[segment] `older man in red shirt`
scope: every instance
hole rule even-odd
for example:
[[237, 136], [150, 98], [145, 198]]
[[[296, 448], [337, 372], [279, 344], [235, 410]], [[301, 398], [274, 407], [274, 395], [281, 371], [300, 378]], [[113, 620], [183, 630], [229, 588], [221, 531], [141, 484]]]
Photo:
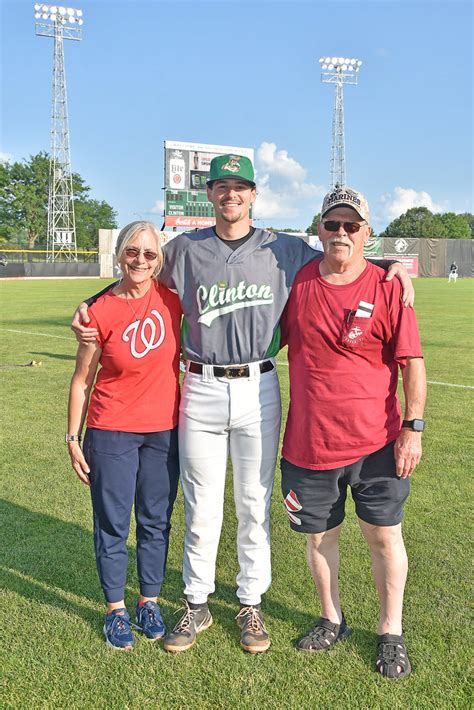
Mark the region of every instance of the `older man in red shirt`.
[[[402, 632], [402, 608], [407, 569], [407, 559], [401, 528], [404, 502], [409, 492], [409, 479], [421, 456], [421, 437], [426, 390], [426, 377], [415, 313], [402, 304], [399, 282], [385, 282], [383, 270], [365, 260], [363, 249], [371, 233], [368, 206], [364, 196], [348, 187], [337, 187], [324, 198], [318, 233], [324, 247], [324, 258], [309, 263], [298, 273], [282, 321], [282, 335], [287, 344], [290, 373], [290, 405], [282, 452], [282, 491], [292, 530], [308, 534], [307, 560], [320, 597], [321, 615], [314, 628], [297, 643], [298, 650], [315, 651], [326, 650], [351, 633], [341, 609], [338, 586], [339, 560], [339, 536], [343, 520], [347, 486], [351, 489], [361, 530], [370, 548], [374, 576], [380, 601], [376, 668], [384, 677], [398, 678], [408, 675], [411, 669]], [[397, 392], [399, 367], [402, 374], [405, 397], [405, 416], [403, 423]]]

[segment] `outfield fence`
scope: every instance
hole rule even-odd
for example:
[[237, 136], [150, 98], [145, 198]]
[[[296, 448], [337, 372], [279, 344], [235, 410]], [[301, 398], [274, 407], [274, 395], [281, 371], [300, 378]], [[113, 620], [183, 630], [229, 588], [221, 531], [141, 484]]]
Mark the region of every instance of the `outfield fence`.
[[0, 249], [0, 278], [45, 277], [96, 277], [100, 276], [99, 255], [98, 250], [77, 250], [77, 260], [71, 261], [71, 254], [58, 252], [55, 256], [54, 262], [47, 261], [48, 252], [40, 249]]
[[[38, 249], [0, 249], [0, 278], [43, 277], [100, 277], [111, 278], [115, 276], [117, 267], [114, 253], [116, 237], [119, 230], [99, 230], [99, 250], [77, 250], [77, 260], [70, 261], [70, 253], [56, 253], [54, 262], [47, 260], [48, 252]], [[375, 237], [370, 239], [364, 250], [366, 256], [374, 259], [381, 258], [395, 259], [403, 263], [412, 277], [446, 277], [453, 262], [457, 264], [460, 277], [474, 277], [474, 241], [457, 239], [432, 239], [386, 238]], [[302, 238], [315, 248], [321, 249], [322, 245], [314, 235], [293, 234], [294, 238]]]

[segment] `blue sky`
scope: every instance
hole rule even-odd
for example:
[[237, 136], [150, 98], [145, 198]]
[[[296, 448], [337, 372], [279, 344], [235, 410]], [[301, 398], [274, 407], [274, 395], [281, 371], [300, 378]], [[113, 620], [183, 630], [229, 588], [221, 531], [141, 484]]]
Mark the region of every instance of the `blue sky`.
[[[84, 11], [83, 41], [65, 43], [72, 164], [92, 188], [92, 197], [107, 200], [118, 212], [120, 225], [142, 216], [161, 225], [164, 139], [251, 147], [255, 149], [258, 189], [255, 217], [259, 226], [306, 228], [319, 208], [328, 186], [334, 88], [320, 82], [319, 56], [326, 55], [357, 57], [363, 61], [358, 85], [344, 88], [347, 183], [365, 193], [369, 201], [373, 225], [377, 231], [411, 206], [424, 205], [435, 211], [472, 211], [472, 2], [461, 0], [360, 1], [220, 0], [215, 2], [86, 0], [72, 5]], [[2, 59], [1, 81], [2, 119], [0, 149], [3, 159], [19, 160], [49, 148], [53, 40], [35, 36], [32, 0], [0, 0]]]

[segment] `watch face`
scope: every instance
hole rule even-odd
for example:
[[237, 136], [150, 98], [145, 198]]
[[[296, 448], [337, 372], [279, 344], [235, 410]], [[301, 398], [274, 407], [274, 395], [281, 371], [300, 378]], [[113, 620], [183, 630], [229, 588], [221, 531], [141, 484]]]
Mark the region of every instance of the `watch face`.
[[424, 430], [425, 426], [424, 420], [416, 419], [414, 420], [413, 421], [413, 430], [418, 432], [422, 432]]

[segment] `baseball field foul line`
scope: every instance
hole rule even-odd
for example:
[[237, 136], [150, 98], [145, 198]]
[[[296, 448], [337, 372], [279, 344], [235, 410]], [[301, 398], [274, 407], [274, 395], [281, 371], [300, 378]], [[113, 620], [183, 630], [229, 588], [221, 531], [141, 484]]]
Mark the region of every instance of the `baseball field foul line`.
[[0, 329], [6, 332], [11, 332], [11, 333], [31, 335], [36, 336], [53, 338], [66, 340], [71, 341], [73, 340], [73, 336], [68, 337], [64, 336], [34, 332], [10, 329]]
[[474, 386], [462, 385], [458, 384], [448, 383], [436, 381], [429, 381], [428, 379], [427, 383], [430, 385], [437, 385], [451, 387], [455, 388], [474, 389]]
[[[66, 340], [71, 341], [73, 340], [72, 336], [70, 337], [56, 335], [29, 331], [25, 331], [12, 329], [0, 329], [4, 331], [19, 334], [32, 335], [36, 336], [53, 338]], [[474, 390], [474, 386], [465, 385], [435, 381], [431, 381], [427, 380], [428, 384], [432, 385], [436, 385], [449, 387], [456, 388], [469, 389]], [[279, 363], [277, 364], [288, 366], [288, 363]]]
[[[458, 388], [474, 390], [474, 386], [442, 382], [438, 381], [431, 381], [427, 380], [427, 384], [432, 385], [437, 385], [455, 388]], [[286, 362], [280, 362], [277, 364], [288, 367], [288, 363]], [[400, 377], [398, 381], [402, 381]]]

